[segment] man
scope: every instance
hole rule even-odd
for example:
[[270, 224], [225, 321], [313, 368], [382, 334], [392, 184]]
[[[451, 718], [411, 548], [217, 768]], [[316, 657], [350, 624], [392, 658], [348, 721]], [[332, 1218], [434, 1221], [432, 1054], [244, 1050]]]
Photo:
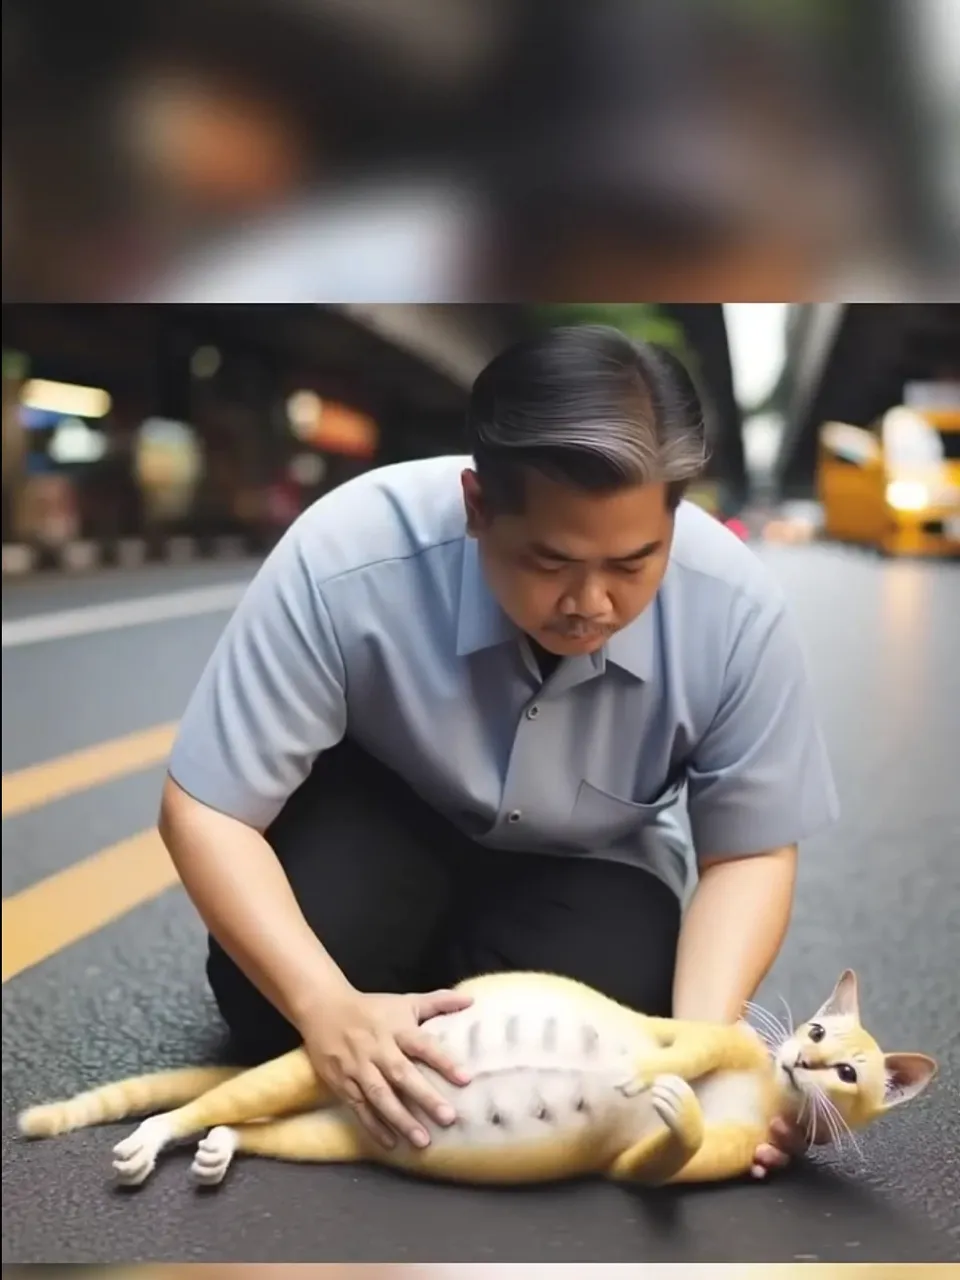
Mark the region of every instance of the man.
[[[484, 971], [537, 967], [580, 979], [639, 1010], [691, 1019], [736, 1020], [778, 953], [792, 908], [797, 843], [834, 819], [837, 803], [798, 645], [779, 592], [751, 552], [719, 522], [681, 498], [705, 461], [701, 411], [691, 380], [675, 359], [604, 327], [558, 328], [501, 353], [477, 378], [468, 409], [468, 458], [431, 458], [373, 471], [324, 496], [293, 525], [258, 574], [222, 637], [187, 710], [171, 760], [159, 825], [172, 857], [211, 935], [207, 975], [237, 1045], [258, 1059], [303, 1042], [318, 1072], [383, 1142], [427, 1140], [407, 1106], [417, 1101], [442, 1123], [453, 1122], [415, 1063], [429, 1062], [454, 1081], [468, 1078], [417, 1033], [424, 1017], [469, 1003], [448, 989], [461, 978]], [[757, 1153], [757, 1175], [785, 1160], [790, 1134], [775, 1134]], [[685, 787], [695, 854], [671, 813]], [[697, 886], [680, 917], [695, 855]]]

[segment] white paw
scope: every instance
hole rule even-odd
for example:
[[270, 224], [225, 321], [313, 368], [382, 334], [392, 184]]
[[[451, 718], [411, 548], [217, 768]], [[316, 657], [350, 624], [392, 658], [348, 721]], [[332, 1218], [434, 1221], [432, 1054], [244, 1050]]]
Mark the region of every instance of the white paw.
[[624, 1097], [633, 1098], [651, 1089], [652, 1081], [636, 1072], [632, 1073], [616, 1083], [615, 1087]]
[[229, 1168], [237, 1148], [237, 1137], [235, 1131], [225, 1126], [218, 1126], [211, 1130], [199, 1144], [191, 1169], [191, 1173], [197, 1182], [205, 1186], [215, 1186], [222, 1182]]
[[113, 1167], [121, 1184], [132, 1186], [138, 1186], [145, 1182], [155, 1168], [158, 1156], [169, 1139], [169, 1131], [162, 1117], [153, 1117], [146, 1120], [129, 1136], [113, 1147]]
[[676, 1127], [684, 1109], [695, 1095], [690, 1085], [678, 1075], [663, 1075], [656, 1078], [651, 1089], [651, 1103], [656, 1113], [667, 1127], [672, 1129]]

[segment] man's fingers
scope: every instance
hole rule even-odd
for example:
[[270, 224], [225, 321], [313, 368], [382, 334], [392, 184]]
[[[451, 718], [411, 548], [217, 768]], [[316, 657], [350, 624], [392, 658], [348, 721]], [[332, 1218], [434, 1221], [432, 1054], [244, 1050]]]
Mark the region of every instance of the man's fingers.
[[414, 1010], [419, 1023], [437, 1015], [461, 1011], [473, 1005], [473, 997], [463, 992], [447, 989], [442, 989], [433, 992], [411, 996], [414, 1003]]
[[462, 1067], [446, 1054], [428, 1034], [412, 1035], [398, 1035], [397, 1043], [407, 1057], [413, 1059], [431, 1067], [451, 1083], [460, 1086], [467, 1084], [472, 1078], [470, 1072]]
[[771, 1143], [763, 1143], [758, 1146], [754, 1156], [754, 1169], [758, 1168], [767, 1171], [786, 1167], [790, 1162], [790, 1154]]
[[356, 1101], [350, 1100], [350, 1104], [360, 1121], [377, 1142], [389, 1150], [396, 1146], [397, 1136], [390, 1128], [381, 1121], [368, 1103], [364, 1101]]
[[341, 1095], [354, 1112], [361, 1123], [381, 1145], [388, 1149], [395, 1147], [397, 1139], [396, 1134], [378, 1118], [366, 1100], [360, 1087], [355, 1081], [349, 1080], [344, 1082], [340, 1090]]
[[382, 1069], [384, 1074], [391, 1084], [402, 1094], [405, 1100], [415, 1103], [440, 1124], [446, 1126], [452, 1124], [456, 1119], [456, 1111], [450, 1104], [428, 1081], [413, 1063], [399, 1051], [384, 1063]]
[[378, 1117], [383, 1120], [395, 1131], [405, 1137], [416, 1147], [423, 1148], [429, 1144], [429, 1135], [422, 1125], [405, 1107], [377, 1065], [369, 1064], [358, 1079], [366, 1101]]
[[796, 1127], [777, 1117], [771, 1124], [770, 1135], [776, 1147], [789, 1154], [800, 1154], [805, 1150], [806, 1144], [804, 1134]]

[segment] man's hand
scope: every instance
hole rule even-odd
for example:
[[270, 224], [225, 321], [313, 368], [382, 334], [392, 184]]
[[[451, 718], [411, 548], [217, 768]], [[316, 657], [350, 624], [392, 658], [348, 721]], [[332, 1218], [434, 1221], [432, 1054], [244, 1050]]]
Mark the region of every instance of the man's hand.
[[771, 1124], [769, 1142], [760, 1144], [757, 1148], [750, 1176], [759, 1179], [765, 1178], [769, 1172], [786, 1167], [793, 1156], [804, 1154], [811, 1142], [816, 1145], [823, 1145], [832, 1141], [832, 1136], [824, 1124], [818, 1124], [811, 1135], [807, 1123], [791, 1123], [779, 1116]]
[[304, 1046], [317, 1074], [340, 1099], [353, 1108], [358, 1118], [377, 1140], [389, 1148], [395, 1145], [398, 1133], [420, 1148], [429, 1144], [429, 1135], [408, 1108], [416, 1104], [441, 1125], [453, 1124], [457, 1113], [414, 1065], [415, 1060], [430, 1066], [452, 1083], [463, 1086], [471, 1077], [437, 1048], [429, 1036], [419, 1031], [420, 1023], [438, 1014], [455, 1012], [469, 1007], [473, 998], [459, 992], [442, 990], [427, 994], [369, 994], [353, 992], [322, 1008], [300, 1026]]

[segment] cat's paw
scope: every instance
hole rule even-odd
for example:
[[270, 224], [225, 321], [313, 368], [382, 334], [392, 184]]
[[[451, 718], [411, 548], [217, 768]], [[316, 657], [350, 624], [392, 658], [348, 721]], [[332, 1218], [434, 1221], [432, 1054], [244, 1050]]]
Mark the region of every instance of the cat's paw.
[[651, 1103], [659, 1118], [670, 1128], [676, 1128], [691, 1105], [697, 1107], [696, 1095], [687, 1081], [676, 1075], [660, 1075], [653, 1083], [651, 1090]]
[[696, 1151], [702, 1143], [704, 1134], [704, 1120], [701, 1108], [695, 1092], [687, 1081], [676, 1075], [663, 1074], [655, 1079], [651, 1091], [651, 1104], [656, 1114], [679, 1142], [690, 1152]]
[[222, 1182], [230, 1166], [237, 1147], [237, 1136], [234, 1130], [225, 1126], [218, 1126], [210, 1131], [199, 1144], [191, 1168], [191, 1173], [196, 1182], [204, 1186], [216, 1186]]
[[629, 1074], [616, 1084], [616, 1088], [624, 1097], [633, 1098], [651, 1089], [655, 1079], [655, 1072], [642, 1064], [633, 1063]]
[[158, 1156], [170, 1139], [169, 1127], [163, 1116], [148, 1118], [129, 1136], [113, 1148], [113, 1167], [119, 1182], [127, 1186], [138, 1186], [145, 1182], [155, 1168]]

